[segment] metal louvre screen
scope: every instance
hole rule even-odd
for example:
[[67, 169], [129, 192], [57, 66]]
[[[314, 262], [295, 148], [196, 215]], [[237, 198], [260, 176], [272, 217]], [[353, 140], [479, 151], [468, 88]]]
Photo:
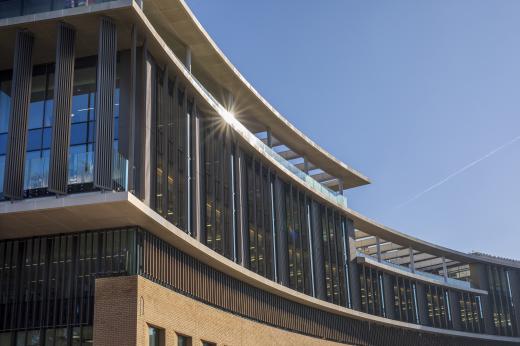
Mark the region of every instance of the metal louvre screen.
[[99, 276], [112, 276], [132, 274], [136, 272], [135, 261], [135, 228], [101, 231], [0, 241], [0, 332], [4, 331], [91, 325], [93, 316], [95, 278]]
[[56, 55], [54, 105], [53, 114], [54, 118], [49, 173], [49, 183], [48, 190], [60, 194], [67, 194], [68, 172], [68, 153], [70, 137], [72, 96], [74, 65], [75, 30], [71, 27], [63, 23], [59, 23], [58, 32]]
[[96, 141], [94, 175], [94, 186], [107, 190], [112, 190], [112, 168], [113, 124], [114, 102], [114, 94], [116, 83], [117, 40], [116, 24], [108, 18], [102, 18], [100, 23], [99, 40], [99, 49], [97, 73], [96, 116]]
[[29, 102], [31, 93], [32, 67], [32, 52], [34, 39], [32, 34], [27, 31], [17, 31], [16, 42], [14, 57], [14, 63], [12, 84], [10, 118], [8, 136], [8, 144], [5, 167], [4, 190], [5, 197], [13, 199], [19, 199], [23, 198], [24, 182], [24, 174], [25, 154], [27, 138], [27, 129]]
[[140, 257], [138, 267], [139, 274], [161, 285], [208, 304], [243, 317], [290, 331], [325, 339], [355, 345], [401, 345], [497, 345], [501, 343], [420, 333], [392, 327], [387, 327], [365, 321], [358, 320], [337, 315], [303, 305], [267, 292], [235, 279], [224, 273], [214, 269], [186, 254], [146, 231], [139, 231], [137, 240]]

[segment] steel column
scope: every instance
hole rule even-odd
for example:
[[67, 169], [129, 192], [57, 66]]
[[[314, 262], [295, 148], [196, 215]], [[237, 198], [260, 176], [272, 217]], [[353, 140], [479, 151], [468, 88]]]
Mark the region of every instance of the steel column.
[[[478, 288], [489, 292], [490, 288], [488, 275], [485, 264], [478, 263], [470, 264], [470, 274], [471, 282]], [[493, 318], [492, 304], [491, 299], [489, 295], [481, 295], [480, 298], [481, 300], [482, 312], [484, 319], [484, 332], [487, 334], [493, 334], [495, 329]]]
[[419, 317], [419, 324], [426, 325], [428, 325], [428, 306], [425, 283], [424, 284], [420, 282], [416, 282], [416, 293], [417, 305]]
[[276, 176], [274, 187], [275, 189], [274, 193], [275, 203], [276, 236], [277, 236], [276, 242], [277, 248], [277, 266], [278, 282], [283, 285], [288, 286], [289, 284], [289, 274], [287, 234], [287, 228], [285, 214], [286, 216], [285, 209], [284, 183]]
[[355, 229], [353, 221], [347, 218], [347, 230], [349, 250], [349, 277], [351, 286], [351, 290], [352, 308], [356, 310], [361, 310], [360, 282], [359, 275], [359, 270], [358, 265], [356, 259], [357, 254], [357, 250], [355, 244]]
[[313, 248], [312, 250], [314, 258], [314, 266], [315, 274], [314, 272], [315, 284], [315, 292], [318, 299], [326, 300], [325, 272], [325, 268], [323, 242], [323, 237], [321, 223], [321, 216], [319, 208], [319, 204], [315, 201], [311, 201], [311, 218], [312, 228]]

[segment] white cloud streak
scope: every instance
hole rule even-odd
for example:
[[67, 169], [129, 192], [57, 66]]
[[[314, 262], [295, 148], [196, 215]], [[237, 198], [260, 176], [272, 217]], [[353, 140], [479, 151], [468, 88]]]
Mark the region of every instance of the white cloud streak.
[[518, 136], [492, 150], [483, 156], [457, 170], [438, 182], [425, 189], [406, 201], [393, 208], [395, 209], [399, 209], [415, 201], [431, 191], [439, 187], [450, 180], [469, 169], [500, 151], [510, 146], [519, 140], [520, 140], [520, 136]]

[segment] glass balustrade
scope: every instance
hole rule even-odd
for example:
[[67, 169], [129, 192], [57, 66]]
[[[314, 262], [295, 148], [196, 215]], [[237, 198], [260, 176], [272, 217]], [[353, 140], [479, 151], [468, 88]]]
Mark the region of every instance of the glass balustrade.
[[[94, 152], [81, 152], [79, 153], [73, 153], [69, 154], [68, 165], [68, 185], [77, 185], [93, 183], [94, 179]], [[27, 158], [25, 164], [24, 190], [31, 190], [47, 188], [49, 175], [49, 157], [45, 156], [36, 158]], [[126, 191], [128, 186], [128, 160], [121, 155], [117, 150], [114, 150], [113, 154], [112, 177], [114, 191]], [[3, 159], [0, 163], [3, 167]], [[3, 169], [0, 170], [3, 174]]]
[[114, 0], [2, 0], [0, 3], [0, 18], [6, 18], [32, 14], [56, 10], [60, 10], [70, 8], [81, 7], [101, 3], [108, 2]]
[[393, 263], [389, 261], [385, 260], [378, 261], [378, 259], [374, 257], [359, 251], [357, 251], [357, 257], [361, 257], [376, 261], [384, 265], [392, 267], [398, 270], [405, 271], [417, 275], [446, 284], [463, 289], [471, 289], [471, 285], [470, 282], [455, 279], [451, 278], [447, 278], [447, 280], [442, 276], [427, 272], [416, 270], [412, 272], [412, 271], [409, 267]]
[[37, 189], [44, 188], [48, 186], [49, 163], [49, 157], [44, 156], [42, 157], [28, 157], [25, 161], [24, 188], [24, 190], [32, 190]]
[[[69, 155], [69, 174], [68, 185], [93, 183], [94, 179], [94, 152], [82, 152], [80, 153], [76, 153]], [[112, 157], [112, 171], [113, 191], [126, 191], [128, 186], [128, 160], [121, 155], [117, 150], [114, 150]]]
[[94, 157], [94, 152], [81, 152], [79, 153], [74, 153], [69, 155], [68, 170], [68, 185], [78, 184], [93, 183]]
[[117, 150], [114, 150], [113, 157], [112, 171], [113, 191], [128, 191], [128, 160], [121, 155]]

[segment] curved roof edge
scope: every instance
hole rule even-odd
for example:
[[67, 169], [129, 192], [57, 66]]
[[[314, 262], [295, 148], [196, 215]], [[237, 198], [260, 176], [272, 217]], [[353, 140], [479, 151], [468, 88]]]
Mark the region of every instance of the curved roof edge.
[[[416, 250], [430, 253], [435, 255], [442, 256], [465, 263], [486, 263], [511, 267], [520, 269], [520, 262], [517, 263], [507, 262], [491, 257], [479, 256], [454, 250], [422, 240], [386, 226], [362, 214], [336, 202], [332, 201], [321, 193], [311, 187], [282, 166], [276, 160], [264, 153], [260, 152], [271, 164], [278, 168], [279, 172], [283, 175], [289, 178], [297, 184], [314, 195], [317, 199], [342, 210], [346, 215], [354, 221], [355, 227], [370, 234], [401, 245], [411, 247]], [[152, 45], [156, 43], [164, 52], [175, 66], [179, 69], [186, 80], [203, 99], [207, 97], [199, 91], [195, 84], [191, 81], [192, 77], [184, 66], [167, 45], [163, 38], [155, 30], [146, 15], [138, 9], [134, 7], [143, 24], [151, 33], [156, 42], [151, 41]], [[244, 143], [252, 144], [246, 141]]]
[[[194, 60], [200, 59], [205, 71], [224, 88], [234, 95], [234, 101], [237, 105], [237, 118], [245, 122], [261, 122], [274, 136], [291, 149], [305, 157], [317, 167], [342, 181], [344, 189], [370, 184], [370, 180], [362, 174], [339, 160], [318, 145], [299, 130], [286, 119], [271, 105], [260, 94], [244, 77], [219, 48], [202, 26], [184, 0], [147, 0], [144, 4], [144, 12], [162, 34], [169, 31], [175, 33], [178, 39], [191, 49]], [[247, 112], [240, 112], [240, 108], [247, 108]]]

